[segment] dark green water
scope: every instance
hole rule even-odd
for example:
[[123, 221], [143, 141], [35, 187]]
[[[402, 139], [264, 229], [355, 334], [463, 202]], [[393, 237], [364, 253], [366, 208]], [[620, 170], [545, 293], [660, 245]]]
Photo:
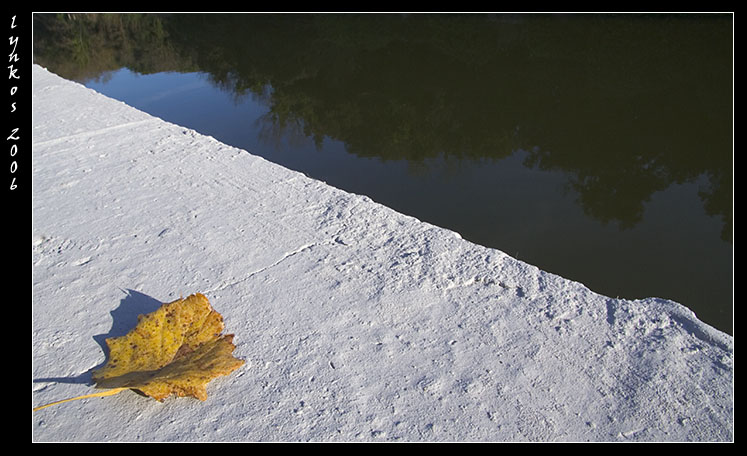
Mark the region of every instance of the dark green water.
[[186, 126], [343, 189], [364, 195], [406, 214], [457, 231], [466, 239], [501, 250], [543, 269], [580, 282], [601, 294], [631, 298], [655, 296], [675, 300], [693, 309], [702, 320], [733, 335], [733, 19], [731, 15], [233, 15], [206, 14], [132, 15], [34, 15], [34, 61], [54, 72], [169, 121]]

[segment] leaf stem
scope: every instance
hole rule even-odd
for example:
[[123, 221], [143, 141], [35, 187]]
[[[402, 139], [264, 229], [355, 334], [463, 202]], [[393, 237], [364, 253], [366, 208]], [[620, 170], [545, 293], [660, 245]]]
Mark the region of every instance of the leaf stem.
[[119, 388], [115, 388], [101, 392], [84, 395], [57, 401], [48, 404], [33, 408], [33, 411], [37, 411], [44, 408], [54, 405], [75, 400], [88, 398], [95, 397], [102, 397], [114, 395], [124, 390], [129, 389], [128, 387], [121, 387]]

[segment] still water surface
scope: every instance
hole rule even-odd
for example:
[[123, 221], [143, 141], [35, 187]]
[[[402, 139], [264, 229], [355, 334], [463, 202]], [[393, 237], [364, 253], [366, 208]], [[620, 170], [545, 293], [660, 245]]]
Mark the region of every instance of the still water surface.
[[385, 205], [428, 222], [457, 231], [468, 240], [500, 250], [543, 269], [580, 282], [605, 295], [632, 298], [655, 296], [678, 301], [693, 309], [702, 320], [733, 334], [733, 204], [731, 18], [719, 16], [520, 16], [378, 15], [369, 16], [179, 15], [97, 15], [73, 18], [41, 15], [35, 23], [35, 60], [51, 70], [162, 119], [193, 129], [350, 192], [364, 194]]

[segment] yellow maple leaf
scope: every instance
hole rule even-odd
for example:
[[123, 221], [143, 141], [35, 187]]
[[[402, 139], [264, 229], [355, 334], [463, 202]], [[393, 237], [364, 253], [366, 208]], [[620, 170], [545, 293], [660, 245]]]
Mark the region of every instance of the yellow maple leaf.
[[220, 335], [224, 328], [222, 315], [213, 309], [204, 294], [197, 294], [165, 304], [154, 312], [139, 316], [137, 326], [124, 336], [105, 339], [111, 355], [106, 365], [92, 373], [92, 378], [98, 388], [104, 388], [108, 391], [81, 396], [51, 403], [34, 409], [38, 410], [47, 406], [78, 399], [113, 395], [127, 389], [133, 389], [160, 401], [171, 395], [195, 397], [203, 401], [207, 399], [206, 384], [215, 377], [229, 374], [242, 365], [245, 361], [232, 357], [234, 334]]

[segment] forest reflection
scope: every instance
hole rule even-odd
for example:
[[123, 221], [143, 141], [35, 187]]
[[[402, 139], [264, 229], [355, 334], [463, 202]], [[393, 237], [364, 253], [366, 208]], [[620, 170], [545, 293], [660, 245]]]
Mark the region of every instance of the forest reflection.
[[[564, 15], [410, 14], [35, 14], [34, 19], [34, 61], [67, 79], [88, 82], [120, 77], [123, 69], [159, 80], [169, 94], [196, 81], [169, 77], [168, 72], [208, 78], [214, 99], [228, 94], [241, 106], [248, 98], [262, 103], [259, 138], [298, 150], [308, 174], [354, 193], [376, 192], [376, 200], [419, 219], [458, 231], [468, 240], [500, 249], [544, 269], [581, 282], [608, 296], [671, 298], [694, 309], [701, 319], [730, 333], [733, 316], [733, 17], [719, 14], [600, 14]], [[189, 117], [206, 129], [222, 121], [204, 118], [199, 105]], [[220, 126], [227, 137], [249, 136], [248, 126]], [[330, 139], [345, 152], [339, 156], [305, 153], [330, 146]], [[181, 99], [173, 106], [160, 106], [165, 111], [185, 110]], [[570, 195], [556, 198], [560, 186]], [[229, 108], [214, 115], [232, 115]], [[147, 90], [150, 97], [167, 96]]]
[[436, 156], [497, 160], [508, 156], [518, 149], [528, 151], [527, 166], [564, 171], [586, 214], [604, 222], [617, 222], [624, 229], [641, 221], [644, 204], [657, 191], [706, 176], [709, 184], [699, 191], [706, 212], [723, 220], [722, 239], [732, 242], [732, 123], [731, 18], [727, 15], [570, 15], [188, 14], [100, 14], [96, 15], [34, 15], [34, 60], [69, 79], [84, 80], [123, 67], [145, 74], [166, 71], [200, 71], [208, 73], [213, 82], [240, 97], [248, 93], [264, 95], [271, 109], [266, 118], [268, 135], [294, 129], [320, 143], [325, 136], [342, 141], [349, 152], [363, 157], [420, 162]]

